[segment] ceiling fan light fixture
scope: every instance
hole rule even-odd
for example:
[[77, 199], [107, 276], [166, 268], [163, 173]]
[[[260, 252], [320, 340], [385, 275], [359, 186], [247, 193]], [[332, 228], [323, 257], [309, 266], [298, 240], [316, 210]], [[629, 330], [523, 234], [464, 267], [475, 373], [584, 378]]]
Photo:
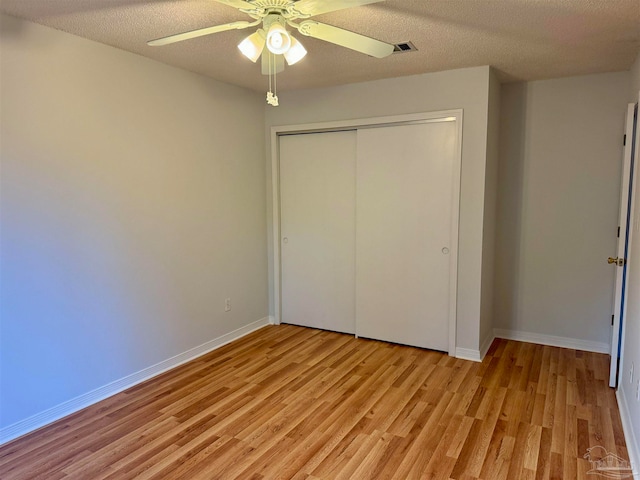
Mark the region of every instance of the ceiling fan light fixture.
[[288, 65], [292, 65], [298, 62], [306, 56], [307, 52], [303, 45], [296, 39], [291, 36], [291, 46], [288, 51], [283, 54], [286, 60]]
[[269, 28], [266, 37], [266, 43], [268, 50], [275, 54], [283, 54], [289, 51], [292, 43], [292, 38], [283, 25], [279, 21], [274, 21]]
[[255, 32], [244, 39], [238, 46], [243, 55], [250, 59], [251, 61], [255, 63], [261, 55], [266, 43], [266, 36], [264, 30], [260, 29]]

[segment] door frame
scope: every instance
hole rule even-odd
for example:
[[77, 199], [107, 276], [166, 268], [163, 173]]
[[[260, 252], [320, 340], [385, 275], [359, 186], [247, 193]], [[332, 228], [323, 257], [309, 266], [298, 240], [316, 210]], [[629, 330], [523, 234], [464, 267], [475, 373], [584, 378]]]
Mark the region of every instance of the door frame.
[[611, 338], [609, 386], [614, 388], [618, 385], [621, 335], [624, 323], [624, 314], [627, 292], [625, 288], [627, 273], [627, 266], [628, 248], [631, 240], [633, 223], [632, 210], [635, 171], [637, 167], [634, 149], [636, 141], [636, 127], [635, 123], [637, 104], [629, 103], [627, 109], [625, 127], [625, 144], [623, 152], [618, 230], [618, 238], [616, 248], [616, 258], [624, 258], [624, 265], [615, 265], [616, 271], [615, 275]]
[[449, 294], [449, 355], [455, 356], [456, 346], [457, 300], [457, 275], [458, 269], [460, 192], [463, 116], [463, 109], [440, 111], [367, 118], [300, 124], [274, 126], [270, 128], [271, 158], [272, 236], [273, 252], [272, 256], [273, 274], [272, 278], [274, 305], [274, 324], [281, 324], [281, 252], [280, 245], [281, 237], [279, 141], [279, 137], [285, 135], [347, 130], [354, 130], [371, 127], [449, 121], [455, 121], [457, 128], [455, 163], [453, 169], [453, 188], [451, 234], [450, 277]]

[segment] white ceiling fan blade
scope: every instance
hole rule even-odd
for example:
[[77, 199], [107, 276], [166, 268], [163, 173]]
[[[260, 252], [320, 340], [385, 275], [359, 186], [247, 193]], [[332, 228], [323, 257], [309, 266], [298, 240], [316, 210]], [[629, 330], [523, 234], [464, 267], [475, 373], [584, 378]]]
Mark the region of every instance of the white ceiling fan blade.
[[190, 39], [225, 31], [236, 29], [243, 29], [257, 24], [256, 22], [238, 21], [230, 23], [211, 27], [209, 27], [190, 31], [157, 39], [147, 42], [148, 45], [153, 46], [161, 46]]
[[214, 0], [214, 1], [239, 9], [247, 9], [252, 10], [256, 8], [256, 6], [246, 1], [242, 0]]
[[309, 20], [301, 23], [298, 27], [299, 31], [304, 35], [316, 38], [348, 48], [377, 58], [383, 58], [391, 54], [394, 49], [393, 45], [356, 33], [326, 24]]
[[293, 9], [305, 15], [312, 16], [335, 11], [379, 2], [385, 0], [306, 0], [300, 0], [294, 4]]

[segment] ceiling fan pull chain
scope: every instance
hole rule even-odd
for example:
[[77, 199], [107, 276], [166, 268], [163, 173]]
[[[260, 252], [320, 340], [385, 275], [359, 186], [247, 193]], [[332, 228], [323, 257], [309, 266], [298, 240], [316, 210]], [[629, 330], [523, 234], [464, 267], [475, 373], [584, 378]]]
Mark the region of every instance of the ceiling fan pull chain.
[[275, 68], [275, 53], [274, 56], [274, 93], [275, 105], [273, 106], [278, 106], [277, 87], [277, 68]]
[[[277, 95], [272, 91], [272, 74], [273, 76], [273, 83], [276, 85], [276, 78], [277, 73], [275, 65], [275, 55], [271, 52], [267, 52], [268, 57], [269, 89], [267, 93], [266, 99], [268, 104], [272, 106], [279, 106]], [[274, 85], [274, 90], [277, 90], [277, 86]], [[271, 56], [274, 55], [274, 57]]]
[[268, 68], [269, 76], [268, 74], [269, 82], [269, 92], [273, 91], [272, 90], [272, 77], [271, 79], [272, 73], [272, 53], [269, 51], [267, 51], [268, 59]]
[[266, 98], [268, 104], [271, 104], [272, 99], [271, 82], [272, 84], [271, 77], [272, 73], [271, 62], [271, 52], [267, 51], [266, 53], [268, 60], [268, 78], [269, 86]]

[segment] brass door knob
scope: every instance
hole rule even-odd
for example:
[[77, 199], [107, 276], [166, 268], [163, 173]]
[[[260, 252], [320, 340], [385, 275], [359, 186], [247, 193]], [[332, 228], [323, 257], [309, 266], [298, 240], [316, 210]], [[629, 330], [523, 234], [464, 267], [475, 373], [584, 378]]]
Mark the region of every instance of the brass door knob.
[[622, 258], [618, 258], [608, 257], [608, 264], [614, 264], [618, 266], [623, 266], [626, 264], [626, 260]]

